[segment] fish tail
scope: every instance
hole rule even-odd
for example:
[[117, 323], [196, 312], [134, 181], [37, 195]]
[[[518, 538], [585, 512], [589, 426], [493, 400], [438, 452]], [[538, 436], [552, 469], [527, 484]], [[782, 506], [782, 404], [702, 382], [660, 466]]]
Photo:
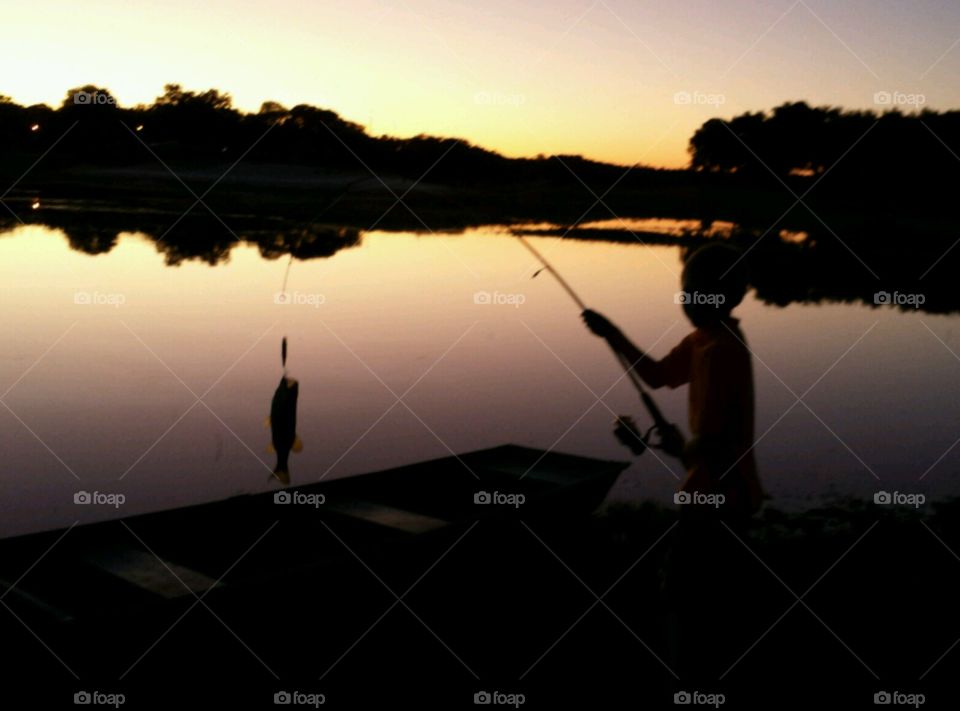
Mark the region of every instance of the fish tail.
[[289, 484], [290, 480], [288, 461], [288, 456], [278, 456], [276, 466], [273, 473], [273, 478], [285, 485]]
[[271, 477], [271, 480], [275, 480], [285, 486], [290, 484], [290, 475], [287, 466], [281, 467], [278, 466], [274, 471]]

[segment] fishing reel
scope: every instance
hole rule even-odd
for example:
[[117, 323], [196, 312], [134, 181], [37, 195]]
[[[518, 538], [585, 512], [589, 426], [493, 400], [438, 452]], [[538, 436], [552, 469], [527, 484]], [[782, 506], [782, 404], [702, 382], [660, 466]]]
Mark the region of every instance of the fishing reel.
[[685, 441], [681, 432], [673, 424], [654, 424], [643, 434], [630, 415], [617, 416], [614, 422], [614, 434], [620, 443], [627, 447], [635, 456], [641, 456], [648, 448], [658, 449], [669, 455], [682, 460], [685, 446]]

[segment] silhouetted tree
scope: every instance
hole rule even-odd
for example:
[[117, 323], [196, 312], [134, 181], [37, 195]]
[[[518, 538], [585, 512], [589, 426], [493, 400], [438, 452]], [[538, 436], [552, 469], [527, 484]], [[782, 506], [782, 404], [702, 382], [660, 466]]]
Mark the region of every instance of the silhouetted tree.
[[88, 106], [92, 108], [104, 110], [115, 109], [117, 104], [116, 100], [108, 89], [89, 84], [68, 90], [66, 96], [61, 105], [61, 110], [68, 110], [78, 106]]
[[960, 151], [960, 112], [951, 111], [940, 113], [929, 111], [911, 114], [889, 111], [879, 115], [869, 111], [849, 111], [828, 107], [813, 108], [802, 102], [785, 104], [768, 113], [744, 113], [727, 121], [717, 118], [707, 120], [690, 139], [691, 168], [701, 172], [735, 174], [749, 179], [768, 178], [771, 171], [781, 179], [813, 181], [825, 175], [823, 188], [818, 187], [818, 198], [823, 192], [868, 198], [905, 200], [914, 197], [941, 199], [960, 175], [960, 165], [951, 154]]
[[266, 101], [262, 103], [258, 113], [261, 115], [267, 114], [272, 115], [282, 115], [290, 113], [286, 107], [279, 103], [274, 101]]

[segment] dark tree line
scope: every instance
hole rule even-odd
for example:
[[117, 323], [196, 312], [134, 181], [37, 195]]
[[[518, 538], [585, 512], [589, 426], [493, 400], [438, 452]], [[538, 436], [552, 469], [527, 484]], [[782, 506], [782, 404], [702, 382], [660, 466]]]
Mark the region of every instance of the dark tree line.
[[362, 125], [343, 119], [334, 111], [303, 104], [288, 108], [270, 100], [252, 114], [234, 108], [230, 95], [214, 89], [197, 92], [169, 83], [152, 104], [122, 108], [106, 88], [89, 85], [70, 89], [59, 107], [19, 105], [0, 95], [0, 171], [19, 175], [72, 127], [41, 164], [41, 172], [88, 166], [157, 165], [153, 154], [175, 165], [229, 164], [243, 156], [244, 163], [300, 165], [335, 171], [364, 171], [358, 159], [377, 173], [417, 179], [429, 171], [429, 182], [450, 185], [523, 186], [527, 189], [565, 185], [580, 190], [582, 180], [600, 194], [616, 182], [619, 191], [654, 188], [699, 190], [701, 198], [727, 185], [782, 191], [770, 173], [795, 186], [798, 192], [824, 176], [815, 197], [868, 197], [880, 204], [922, 197], [939, 206], [947, 205], [960, 169], [960, 111], [914, 113], [854, 111], [789, 102], [768, 112], [745, 113], [728, 120], [716, 118], [706, 121], [690, 139], [691, 172], [634, 167], [623, 181], [625, 167], [567, 155], [514, 160], [459, 139], [420, 135], [409, 138], [370, 135]]
[[827, 189], [855, 189], [933, 190], [939, 193], [953, 187], [945, 183], [960, 176], [960, 111], [905, 113], [890, 111], [880, 114], [868, 111], [850, 111], [829, 107], [811, 107], [802, 102], [785, 104], [768, 112], [745, 113], [728, 120], [712, 119], [704, 123], [690, 140], [691, 167], [695, 170], [719, 174], [734, 174], [752, 179], [769, 178], [771, 172], [783, 179], [806, 178], [809, 183], [824, 175]]
[[[468, 182], [573, 179], [560, 162], [542, 156], [532, 159], [510, 159], [460, 139], [420, 135], [406, 139], [370, 136], [362, 125], [341, 118], [336, 112], [304, 104], [288, 108], [272, 101], [264, 102], [257, 113], [245, 113], [233, 107], [230, 95], [214, 89], [201, 92], [189, 91], [170, 83], [152, 104], [126, 108], [119, 106], [108, 89], [91, 85], [70, 89], [58, 109], [43, 105], [23, 107], [0, 95], [0, 149], [6, 156], [20, 156], [22, 164], [43, 152], [56, 138], [73, 126], [50, 159], [58, 165], [118, 166], [154, 162], [151, 151], [166, 161], [189, 163], [230, 162], [244, 155], [244, 162], [316, 166], [336, 170], [362, 170], [357, 158], [378, 172], [417, 178], [429, 170], [431, 181], [453, 184]], [[575, 156], [560, 156], [579, 176], [613, 181], [624, 169]], [[149, 151], [131, 136], [132, 132], [149, 147]]]

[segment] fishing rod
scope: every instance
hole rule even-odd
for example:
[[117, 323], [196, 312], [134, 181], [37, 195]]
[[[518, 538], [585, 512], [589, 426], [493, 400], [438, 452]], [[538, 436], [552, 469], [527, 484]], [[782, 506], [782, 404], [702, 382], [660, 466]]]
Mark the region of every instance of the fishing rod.
[[[629, 416], [617, 416], [615, 433], [619, 440], [639, 456], [648, 448], [657, 448], [672, 456], [681, 458], [685, 443], [683, 435], [678, 428], [667, 420], [643, 384], [634, 364], [607, 339], [605, 340], [637, 391], [654, 424], [643, 434]], [[543, 255], [519, 234], [514, 234], [523, 246], [535, 257], [542, 267], [533, 274], [534, 279], [541, 271], [548, 271], [583, 312], [590, 310], [570, 285]], [[658, 439], [653, 439], [654, 432], [658, 435]]]

